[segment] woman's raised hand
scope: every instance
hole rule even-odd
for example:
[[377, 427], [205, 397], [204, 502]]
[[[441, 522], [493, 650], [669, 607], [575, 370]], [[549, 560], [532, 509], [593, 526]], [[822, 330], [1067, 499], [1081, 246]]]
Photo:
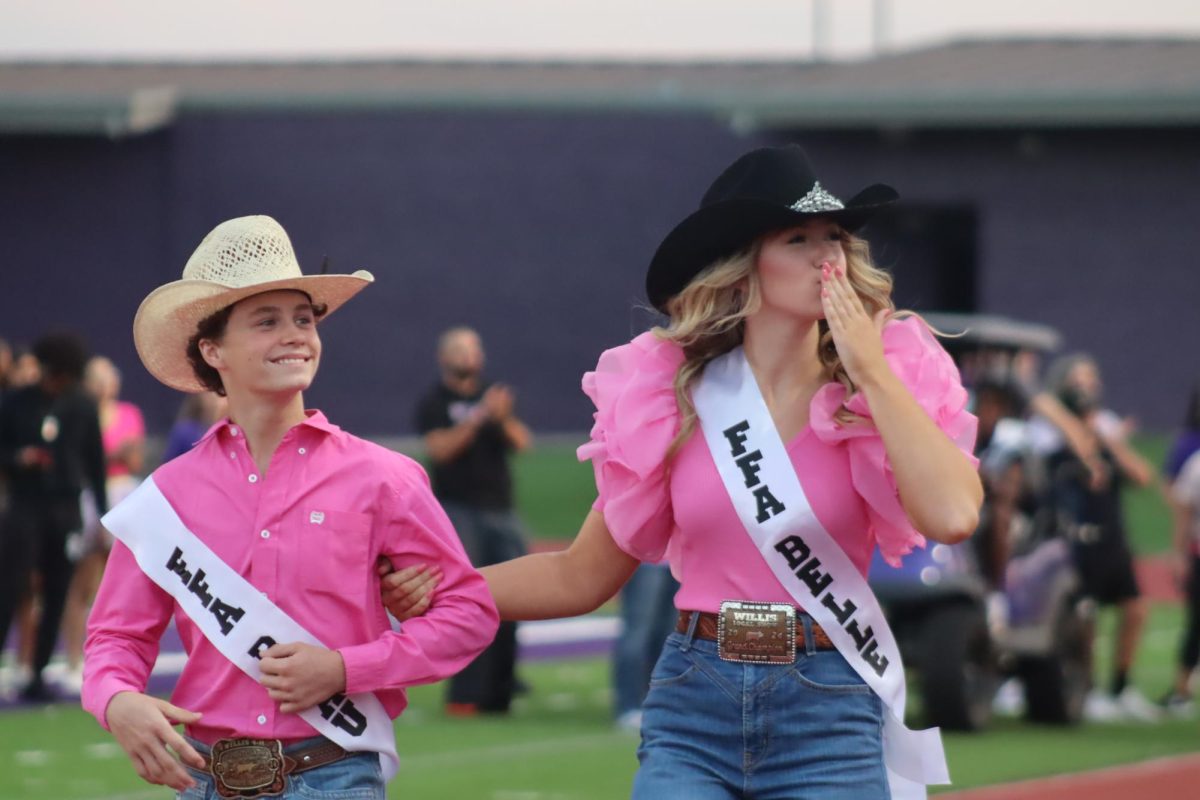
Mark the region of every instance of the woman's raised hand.
[[882, 330], [891, 312], [885, 308], [870, 317], [851, 285], [843, 267], [834, 267], [827, 263], [822, 265], [822, 282], [821, 299], [827, 322], [840, 359], [851, 381], [859, 387], [883, 374], [881, 370], [889, 370], [883, 351]]

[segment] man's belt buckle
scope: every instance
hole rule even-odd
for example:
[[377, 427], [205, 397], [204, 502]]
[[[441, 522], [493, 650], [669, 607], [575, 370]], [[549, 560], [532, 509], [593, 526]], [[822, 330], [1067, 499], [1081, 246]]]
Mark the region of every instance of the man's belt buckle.
[[285, 763], [280, 740], [225, 739], [217, 741], [211, 748], [211, 770], [215, 780], [218, 794], [224, 798], [255, 798], [283, 793], [285, 785], [284, 770]]
[[794, 663], [796, 648], [795, 627], [795, 608], [787, 604], [726, 601], [721, 604], [718, 619], [718, 654], [721, 659], [732, 662], [777, 664]]

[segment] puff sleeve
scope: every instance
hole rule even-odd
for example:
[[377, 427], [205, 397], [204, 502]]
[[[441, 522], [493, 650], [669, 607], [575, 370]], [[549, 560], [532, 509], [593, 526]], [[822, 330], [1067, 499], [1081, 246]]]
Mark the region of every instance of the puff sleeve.
[[579, 460], [592, 462], [598, 494], [594, 508], [602, 512], [612, 537], [619, 547], [641, 561], [659, 562], [667, 550], [674, 524], [664, 459], [670, 444], [680, 429], [680, 417], [673, 386], [675, 375], [684, 358], [680, 347], [646, 332], [627, 344], [603, 352], [594, 371], [584, 374], [581, 387], [596, 406], [590, 440], [578, 449]]
[[[870, 410], [863, 393], [856, 393], [847, 403], [845, 387], [835, 382], [822, 387], [814, 397], [810, 410], [810, 424], [817, 437], [827, 443], [843, 443], [848, 451], [852, 481], [857, 492], [866, 502], [873, 535], [886, 562], [897, 567], [901, 558], [916, 547], [925, 545], [925, 538], [912, 526], [901, 504], [894, 475], [881, 436], [872, 424], [842, 425], [834, 417], [844, 402], [851, 412], [870, 420]], [[882, 335], [885, 358], [892, 369], [933, 422], [977, 465], [973, 452], [978, 421], [967, 409], [968, 396], [954, 362], [937, 341], [925, 323], [916, 316], [887, 323]]]

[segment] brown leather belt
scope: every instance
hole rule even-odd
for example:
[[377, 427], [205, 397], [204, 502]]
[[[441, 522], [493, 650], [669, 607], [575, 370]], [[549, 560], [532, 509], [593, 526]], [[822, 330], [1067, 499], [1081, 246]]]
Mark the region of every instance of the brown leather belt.
[[302, 772], [339, 761], [349, 755], [343, 748], [328, 740], [306, 747], [295, 749], [284, 754], [280, 740], [234, 739], [222, 739], [213, 744], [211, 754], [203, 754], [206, 770], [214, 777], [218, 794], [224, 798], [254, 798], [282, 793], [285, 787], [284, 776]]
[[[676, 632], [686, 634], [690, 625], [692, 614], [699, 614], [694, 636], [700, 639], [719, 641], [719, 617], [717, 613], [705, 612], [680, 611], [675, 628]], [[815, 621], [812, 625], [812, 630], [815, 649], [822, 650], [836, 649], [827, 634]], [[795, 628], [795, 641], [797, 650], [805, 648], [805, 633], [804, 626], [797, 621]]]

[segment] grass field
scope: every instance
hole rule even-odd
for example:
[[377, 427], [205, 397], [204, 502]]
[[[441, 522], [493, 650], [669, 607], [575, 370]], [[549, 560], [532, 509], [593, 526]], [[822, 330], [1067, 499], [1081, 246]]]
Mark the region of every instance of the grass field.
[[[523, 676], [533, 689], [507, 718], [450, 719], [441, 714], [441, 686], [420, 687], [412, 692], [412, 705], [395, 725], [403, 767], [390, 792], [390, 797], [456, 800], [593, 800], [625, 797], [636, 765], [636, 737], [614, 731], [610, 725], [607, 659], [591, 658], [522, 665]], [[40, 710], [9, 712], [0, 716], [0, 798], [7, 800], [137, 800], [168, 797], [170, 793], [142, 784], [113, 740], [91, 718], [73, 706], [60, 705]], [[1149, 725], [1093, 725], [1072, 729], [1036, 726], [1006, 718], [985, 734], [946, 734], [947, 753], [957, 788], [978, 786], [1022, 778], [1071, 772], [1200, 749], [1200, 729], [1195, 721], [1172, 721]], [[1137, 671], [1138, 685], [1152, 697], [1168, 685], [1180, 616], [1177, 608], [1163, 605], [1155, 608]], [[1103, 626], [1098, 650], [1102, 663], [1111, 646], [1111, 626]]]

